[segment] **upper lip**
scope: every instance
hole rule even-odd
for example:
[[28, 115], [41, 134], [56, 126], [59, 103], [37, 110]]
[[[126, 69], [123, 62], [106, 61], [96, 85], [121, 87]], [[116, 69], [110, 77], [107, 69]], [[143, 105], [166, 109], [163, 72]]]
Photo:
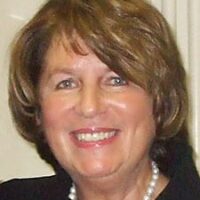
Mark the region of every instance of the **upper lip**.
[[98, 127], [94, 127], [92, 128], [82, 128], [71, 131], [71, 133], [76, 134], [83, 133], [81, 134], [86, 133], [92, 133], [103, 132], [118, 131], [119, 131], [119, 129], [113, 128]]

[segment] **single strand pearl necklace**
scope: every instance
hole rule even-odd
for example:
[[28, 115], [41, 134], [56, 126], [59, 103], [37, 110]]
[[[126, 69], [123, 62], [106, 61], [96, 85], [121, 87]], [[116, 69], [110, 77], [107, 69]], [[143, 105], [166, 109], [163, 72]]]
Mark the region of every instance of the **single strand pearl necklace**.
[[[152, 176], [147, 188], [146, 192], [143, 198], [143, 200], [151, 200], [155, 191], [156, 184], [159, 177], [159, 169], [157, 165], [153, 160], [151, 164], [152, 166]], [[70, 189], [70, 194], [69, 192], [68, 198], [71, 200], [78, 200], [76, 192], [76, 189], [74, 183], [73, 183]]]

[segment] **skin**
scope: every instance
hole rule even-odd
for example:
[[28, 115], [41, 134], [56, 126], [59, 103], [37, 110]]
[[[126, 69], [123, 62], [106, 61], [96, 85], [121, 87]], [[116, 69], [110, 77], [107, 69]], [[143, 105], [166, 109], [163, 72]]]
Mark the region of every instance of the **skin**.
[[[40, 89], [41, 119], [40, 120], [45, 131], [47, 141], [54, 154], [62, 166], [71, 176], [76, 184], [78, 192], [79, 199], [134, 199], [142, 199], [151, 176], [151, 170], [149, 154], [149, 149], [155, 136], [155, 125], [152, 113], [152, 99], [143, 89], [133, 83], [123, 79], [118, 75], [112, 71], [101, 61], [84, 45], [83, 46], [86, 55], [79, 55], [63, 47], [62, 42], [53, 42], [46, 55], [43, 73], [41, 74]], [[96, 143], [89, 147], [85, 148], [78, 146], [73, 139], [72, 132], [82, 129], [91, 131], [102, 127], [106, 129], [112, 129], [117, 130], [117, 135], [109, 143], [103, 144]], [[161, 175], [157, 194], [166, 183]]]

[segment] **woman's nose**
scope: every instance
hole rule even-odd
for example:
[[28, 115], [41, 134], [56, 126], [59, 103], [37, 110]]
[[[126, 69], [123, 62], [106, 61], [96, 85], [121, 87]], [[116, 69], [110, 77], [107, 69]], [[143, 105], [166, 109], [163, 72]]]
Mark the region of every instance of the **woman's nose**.
[[76, 106], [76, 110], [79, 115], [81, 115], [86, 118], [92, 118], [104, 112], [105, 112], [106, 107], [105, 102], [105, 100], [101, 91], [94, 86], [83, 87], [79, 94], [79, 99]]

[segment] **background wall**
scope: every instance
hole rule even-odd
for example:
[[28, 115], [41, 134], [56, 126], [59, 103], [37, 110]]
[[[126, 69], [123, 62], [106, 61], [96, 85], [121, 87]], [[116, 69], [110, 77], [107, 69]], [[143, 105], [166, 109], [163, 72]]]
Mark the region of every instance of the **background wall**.
[[53, 173], [52, 172], [51, 169], [41, 160], [35, 151], [34, 147], [27, 143], [22, 138], [18, 136], [11, 122], [11, 117], [8, 109], [7, 102], [7, 72], [8, 68], [9, 46], [12, 39], [21, 26], [35, 13], [44, 0], [0, 0], [0, 180], [6, 180], [15, 177], [22, 177], [39, 176]]
[[[50, 167], [45, 164], [38, 156], [33, 147], [18, 136], [11, 122], [11, 118], [7, 104], [7, 78], [9, 47], [11, 41], [17, 31], [36, 11], [45, 0], [0, 0], [0, 76], [1, 74], [0, 83], [0, 180], [6, 180], [15, 177], [26, 177], [47, 175], [53, 173]], [[181, 51], [185, 67], [188, 73], [189, 85], [188, 84], [191, 100], [190, 123], [190, 127], [192, 135], [193, 146], [197, 154], [196, 161], [200, 170], [200, 161], [199, 157], [200, 153], [200, 137], [199, 133], [200, 127], [200, 68], [199, 64], [200, 56], [200, 0], [148, 0], [152, 3], [164, 14], [173, 29], [176, 38]]]

